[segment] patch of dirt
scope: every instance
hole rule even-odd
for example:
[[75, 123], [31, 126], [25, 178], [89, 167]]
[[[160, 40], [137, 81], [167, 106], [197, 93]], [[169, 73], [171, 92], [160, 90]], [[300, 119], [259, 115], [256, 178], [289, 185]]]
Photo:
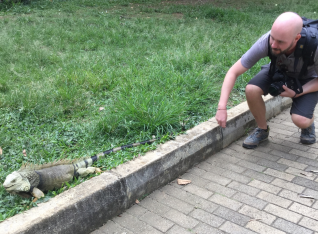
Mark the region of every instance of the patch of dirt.
[[181, 13], [174, 13], [172, 14], [175, 18], [182, 19], [183, 18], [183, 14]]

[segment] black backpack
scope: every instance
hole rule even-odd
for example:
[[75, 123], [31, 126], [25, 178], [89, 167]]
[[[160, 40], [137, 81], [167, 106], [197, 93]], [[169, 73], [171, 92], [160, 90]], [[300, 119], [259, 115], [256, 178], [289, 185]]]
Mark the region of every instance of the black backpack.
[[[303, 92], [302, 87], [298, 80], [307, 73], [307, 67], [314, 64], [314, 58], [318, 44], [318, 20], [313, 20], [302, 17], [303, 23], [303, 28], [301, 32], [301, 37], [297, 43], [294, 53], [295, 58], [294, 69], [295, 70], [297, 66], [299, 58], [302, 57], [304, 62], [302, 68], [298, 77], [295, 81], [298, 87], [295, 91], [298, 94]], [[272, 55], [270, 50], [269, 37], [268, 40], [268, 55], [271, 60], [271, 64], [269, 73], [272, 78], [276, 70], [276, 58], [278, 57]]]

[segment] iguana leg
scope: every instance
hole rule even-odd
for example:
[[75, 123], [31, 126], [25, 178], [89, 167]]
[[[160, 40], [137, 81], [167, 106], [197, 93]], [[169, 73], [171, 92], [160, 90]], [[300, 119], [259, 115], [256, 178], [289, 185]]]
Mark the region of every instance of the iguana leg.
[[89, 174], [95, 173], [96, 169], [95, 167], [88, 167], [86, 168], [79, 168], [77, 171], [77, 172], [80, 176], [81, 177], [85, 177]]
[[33, 187], [33, 190], [31, 194], [36, 198], [40, 198], [45, 196], [43, 192], [39, 189], [35, 187], [34, 189]]

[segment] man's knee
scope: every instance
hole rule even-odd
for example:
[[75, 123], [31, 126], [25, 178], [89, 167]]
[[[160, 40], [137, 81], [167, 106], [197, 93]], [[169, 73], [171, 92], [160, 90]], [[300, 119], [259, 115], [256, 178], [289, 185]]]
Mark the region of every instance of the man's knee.
[[263, 94], [263, 90], [259, 87], [255, 85], [249, 84], [248, 84], [245, 89], [246, 97], [251, 97], [262, 96]]
[[313, 119], [306, 118], [306, 117], [295, 114], [292, 114], [292, 120], [294, 124], [298, 127], [302, 129], [307, 128], [312, 124], [313, 120]]

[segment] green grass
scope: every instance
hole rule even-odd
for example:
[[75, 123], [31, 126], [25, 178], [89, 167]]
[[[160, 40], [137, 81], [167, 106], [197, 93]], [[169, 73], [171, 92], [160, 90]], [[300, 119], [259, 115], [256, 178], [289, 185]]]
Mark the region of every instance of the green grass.
[[[132, 1], [120, 0], [114, 1], [88, 0], [76, 1], [72, 0], [56, 1], [43, 0], [28, 2], [24, 4], [0, 3], [0, 146], [3, 150], [0, 160], [0, 182], [2, 183], [7, 175], [21, 166], [22, 162], [30, 162], [40, 164], [64, 158], [78, 158], [93, 155], [101, 151], [126, 144], [149, 139], [154, 135], [168, 139], [214, 116], [224, 76], [229, 68], [261, 35], [269, 30], [275, 18], [284, 11], [295, 11], [310, 18], [318, 18], [314, 12], [318, 10], [318, 3], [314, 1], [251, 1], [217, 0], [212, 3], [200, 4], [193, 4], [189, 1]], [[0, 191], [0, 221], [36, 205], [29, 200], [9, 195], [1, 186]], [[96, 164], [104, 170], [108, 170], [156, 147], [155, 145], [139, 147], [110, 155]], [[235, 106], [244, 100], [244, 86], [268, 59], [264, 59], [253, 68], [238, 79], [230, 98], [229, 107]], [[43, 201], [82, 181], [77, 180], [64, 188], [49, 192]], [[22, 153], [25, 148], [27, 156]], [[100, 107], [106, 108], [99, 112]]]

